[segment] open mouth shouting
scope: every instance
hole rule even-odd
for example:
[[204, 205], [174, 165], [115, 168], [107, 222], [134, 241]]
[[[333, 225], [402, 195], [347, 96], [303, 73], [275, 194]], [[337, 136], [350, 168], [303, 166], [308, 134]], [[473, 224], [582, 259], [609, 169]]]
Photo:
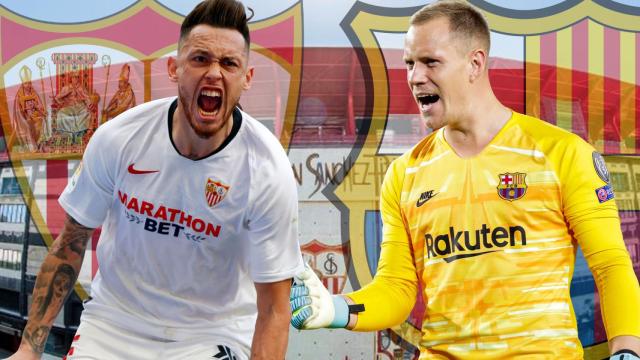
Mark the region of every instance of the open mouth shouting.
[[438, 102], [440, 98], [439, 95], [433, 94], [426, 94], [422, 93], [424, 94], [416, 94], [415, 96], [421, 112], [424, 113], [429, 112], [433, 105], [434, 104]]
[[203, 117], [212, 117], [216, 115], [220, 109], [222, 104], [222, 95], [219, 90], [203, 89], [198, 96], [197, 100], [198, 106], [198, 110], [199, 114]]

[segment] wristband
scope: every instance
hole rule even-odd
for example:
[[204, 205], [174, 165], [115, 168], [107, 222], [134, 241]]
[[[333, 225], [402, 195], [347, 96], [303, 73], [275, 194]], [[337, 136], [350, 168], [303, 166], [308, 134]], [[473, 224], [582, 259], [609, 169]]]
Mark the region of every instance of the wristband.
[[328, 327], [331, 328], [345, 328], [349, 322], [351, 314], [356, 314], [365, 310], [364, 304], [348, 304], [345, 298], [335, 294], [332, 298], [334, 306], [335, 312], [334, 318], [332, 322]]
[[335, 311], [334, 319], [328, 327], [331, 328], [345, 328], [348, 323], [349, 319], [349, 306], [344, 298], [341, 296], [333, 295], [332, 299]]

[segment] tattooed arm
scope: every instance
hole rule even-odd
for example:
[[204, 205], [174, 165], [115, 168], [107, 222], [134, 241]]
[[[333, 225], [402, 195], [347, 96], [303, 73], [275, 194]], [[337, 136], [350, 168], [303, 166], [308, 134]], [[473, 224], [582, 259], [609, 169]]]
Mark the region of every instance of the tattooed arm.
[[45, 344], [54, 320], [60, 311], [67, 297], [73, 288], [81, 267], [87, 243], [94, 229], [87, 228], [80, 224], [68, 215], [62, 231], [53, 243], [45, 259], [37, 276], [33, 294], [33, 302], [30, 309], [28, 322], [23, 332], [22, 340], [18, 352], [8, 359], [39, 359], [44, 351]]

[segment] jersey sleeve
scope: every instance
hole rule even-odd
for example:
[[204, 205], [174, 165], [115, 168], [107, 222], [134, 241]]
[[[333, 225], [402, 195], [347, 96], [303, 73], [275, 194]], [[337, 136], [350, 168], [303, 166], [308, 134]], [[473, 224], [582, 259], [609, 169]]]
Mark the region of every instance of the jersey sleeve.
[[250, 234], [248, 247], [250, 275], [254, 282], [264, 283], [285, 280], [304, 270], [303, 262], [297, 237], [298, 229], [298, 205], [297, 188], [288, 159], [284, 153], [277, 152], [270, 160], [263, 156], [257, 165], [253, 165], [256, 170], [252, 179], [248, 221], [247, 222]]
[[109, 141], [108, 134], [104, 129], [98, 129], [89, 142], [86, 148], [81, 162], [58, 200], [63, 209], [78, 222], [84, 226], [91, 228], [96, 228], [100, 226], [105, 218], [113, 200], [115, 172], [118, 151], [113, 150], [115, 145]]
[[631, 335], [640, 336], [640, 291], [630, 258], [625, 246], [621, 230], [618, 212], [608, 180], [609, 175], [602, 158], [592, 146], [577, 137], [573, 137], [558, 162], [564, 212], [566, 220], [585, 256], [588, 265], [594, 276], [600, 296], [601, 310], [606, 331], [609, 339], [622, 335]]
[[418, 282], [410, 239], [403, 220], [400, 203], [405, 167], [400, 160], [395, 160], [388, 169], [382, 186], [380, 200], [380, 208], [383, 225], [383, 236], [380, 257], [376, 273], [372, 281], [361, 289], [346, 295], [354, 302], [365, 306], [365, 310], [359, 313], [357, 322], [353, 330], [366, 331], [380, 330], [401, 324], [407, 318], [415, 303], [417, 294]]

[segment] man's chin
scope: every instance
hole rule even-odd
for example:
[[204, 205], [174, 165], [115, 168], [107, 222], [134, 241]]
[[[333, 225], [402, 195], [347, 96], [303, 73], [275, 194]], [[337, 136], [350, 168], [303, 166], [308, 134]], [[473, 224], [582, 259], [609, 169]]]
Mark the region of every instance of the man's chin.
[[422, 118], [424, 121], [425, 125], [433, 131], [435, 131], [441, 128], [447, 124], [441, 119], [433, 116], [424, 116], [423, 114]]
[[432, 123], [433, 123], [433, 116], [423, 113], [420, 114], [420, 115], [423, 122], [428, 126]]
[[192, 124], [190, 124], [192, 129], [197, 136], [202, 139], [208, 139], [214, 136], [220, 129], [218, 128], [208, 128]]
[[191, 128], [197, 136], [203, 139], [208, 139], [214, 136], [225, 128], [224, 125], [225, 122], [221, 119], [203, 119], [199, 116], [197, 122], [189, 122]]

